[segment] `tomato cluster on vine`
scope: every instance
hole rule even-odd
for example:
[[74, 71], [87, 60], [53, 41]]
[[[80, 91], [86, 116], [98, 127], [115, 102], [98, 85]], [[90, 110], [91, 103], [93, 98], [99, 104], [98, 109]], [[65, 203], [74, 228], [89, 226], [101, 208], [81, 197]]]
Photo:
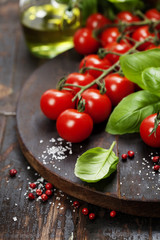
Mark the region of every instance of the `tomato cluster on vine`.
[[67, 141], [74, 142], [80, 142], [89, 137], [92, 132], [94, 125], [107, 120], [112, 110], [123, 98], [137, 90], [137, 86], [126, 78], [122, 72], [119, 63], [120, 56], [124, 54], [129, 54], [136, 51], [142, 51], [158, 47], [159, 49], [159, 34], [160, 24], [156, 24], [160, 19], [160, 13], [155, 9], [150, 9], [144, 14], [139, 16], [135, 15], [128, 11], [124, 11], [117, 14], [116, 18], [113, 22], [106, 17], [99, 13], [92, 14], [87, 20], [85, 26], [76, 31], [73, 38], [75, 50], [80, 54], [84, 55], [79, 65], [79, 72], [70, 73], [59, 85], [59, 89], [50, 89], [42, 94], [40, 104], [42, 112], [49, 118], [56, 121], [57, 130], [60, 136]]

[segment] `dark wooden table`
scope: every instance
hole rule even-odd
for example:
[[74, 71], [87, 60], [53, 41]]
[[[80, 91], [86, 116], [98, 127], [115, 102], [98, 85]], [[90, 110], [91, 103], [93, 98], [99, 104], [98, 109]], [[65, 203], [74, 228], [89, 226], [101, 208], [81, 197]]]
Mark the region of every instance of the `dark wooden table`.
[[[146, 239], [160, 239], [160, 219], [143, 218], [120, 213], [117, 213], [116, 218], [110, 218], [109, 213], [111, 209], [105, 209], [80, 201], [80, 208], [74, 210], [73, 203], [76, 199], [67, 195], [58, 189], [54, 188], [54, 196], [50, 198], [48, 202], [44, 203], [40, 201], [28, 201], [27, 196], [29, 183], [37, 180], [41, 177], [29, 165], [21, 152], [17, 138], [16, 125], [16, 106], [19, 94], [25, 82], [35, 69], [36, 69], [46, 61], [37, 59], [30, 55], [26, 47], [19, 23], [18, 8], [18, 0], [1, 0], [0, 5], [0, 145], [1, 149], [0, 162], [0, 215], [0, 239], [10, 240], [15, 239], [20, 240], [31, 239], [39, 239], [43, 240], [52, 239], [61, 240], [59, 239], [69, 240], [73, 239], [80, 240], [84, 240], [125, 239], [141, 240]], [[82, 207], [86, 207], [97, 215], [94, 221], [89, 220], [87, 216], [81, 215]], [[15, 178], [9, 177], [9, 170], [14, 167], [18, 172]]]

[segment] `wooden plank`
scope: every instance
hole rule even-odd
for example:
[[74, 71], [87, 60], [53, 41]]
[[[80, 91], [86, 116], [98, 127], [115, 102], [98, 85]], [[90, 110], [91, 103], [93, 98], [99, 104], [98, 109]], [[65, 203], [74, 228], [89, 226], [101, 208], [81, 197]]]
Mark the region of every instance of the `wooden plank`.
[[[10, 239], [12, 235], [16, 239], [27, 239], [29, 235], [31, 240], [37, 236], [37, 239], [44, 239], [44, 234], [48, 235], [48, 240], [50, 234], [56, 236], [62, 236], [64, 232], [60, 232], [59, 225], [61, 221], [63, 226], [68, 224], [67, 217], [65, 223], [65, 217], [62, 219], [63, 213], [65, 216], [68, 207], [71, 206], [70, 200], [66, 199], [66, 195], [65, 195], [59, 190], [55, 189], [53, 197], [49, 200], [47, 204], [43, 204], [41, 201], [35, 202], [37, 201], [32, 202], [27, 199], [25, 195], [28, 191], [29, 182], [35, 182], [39, 177], [35, 171], [31, 167], [31, 170], [26, 160], [23, 156], [19, 148], [17, 140], [16, 131], [16, 123], [14, 117], [8, 117], [5, 135], [1, 151], [0, 172], [0, 185], [1, 189], [0, 194], [0, 217], [1, 221], [0, 228], [3, 234], [1, 239]], [[14, 178], [9, 178], [9, 169], [16, 168], [18, 172], [17, 176]], [[22, 233], [22, 226], [24, 227]]]
[[1, 41], [0, 48], [0, 113], [5, 115], [10, 114], [14, 114], [16, 110], [16, 104], [19, 94], [19, 92], [23, 85], [25, 81], [34, 69], [45, 61], [37, 58], [31, 57], [27, 48], [25, 42], [20, 25], [19, 18], [18, 5], [17, 1], [10, 3], [6, 2], [1, 3], [0, 10], [0, 43]]
[[1, 22], [0, 22], [1, 24], [5, 23], [3, 24], [9, 23], [11, 24], [10, 28], [12, 28], [16, 26], [19, 20], [19, 10], [18, 1], [16, 0], [11, 0], [13, 1], [7, 0], [1, 0], [0, 5], [0, 16]]

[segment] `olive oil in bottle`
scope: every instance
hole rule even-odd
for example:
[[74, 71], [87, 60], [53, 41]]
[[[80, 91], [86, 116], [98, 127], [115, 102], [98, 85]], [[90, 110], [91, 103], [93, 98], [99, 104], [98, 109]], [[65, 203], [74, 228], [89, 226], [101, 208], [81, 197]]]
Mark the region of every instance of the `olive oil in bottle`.
[[35, 5], [28, 8], [21, 13], [21, 22], [26, 42], [29, 49], [32, 54], [39, 57], [46, 58], [52, 58], [58, 54], [73, 47], [73, 36], [75, 32], [80, 26], [80, 12], [79, 8], [75, 7], [71, 9], [69, 9], [67, 4], [58, 3], [57, 1], [53, 0], [51, 3], [42, 5]]

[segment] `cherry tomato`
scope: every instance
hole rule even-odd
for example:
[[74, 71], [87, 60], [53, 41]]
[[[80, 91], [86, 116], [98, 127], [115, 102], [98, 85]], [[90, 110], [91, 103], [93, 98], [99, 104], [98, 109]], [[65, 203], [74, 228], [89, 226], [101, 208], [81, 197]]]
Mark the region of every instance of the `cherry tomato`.
[[160, 45], [156, 45], [153, 43], [150, 44], [150, 45], [145, 48], [145, 50], [149, 50], [153, 49], [158, 48], [160, 49]]
[[145, 15], [148, 19], [155, 20], [160, 20], [160, 13], [157, 9], [153, 8], [154, 9], [149, 9], [145, 14]]
[[105, 86], [107, 91], [106, 92], [107, 95], [110, 99], [113, 106], [115, 106], [125, 97], [130, 94], [134, 92], [135, 88], [135, 84], [127, 79], [128, 78], [118, 75], [120, 74], [114, 73], [106, 76], [104, 80], [105, 82]]
[[[126, 11], [122, 11], [118, 13], [116, 18], [115, 23], [118, 23], [120, 21], [128, 23], [137, 22], [141, 21], [140, 20], [139, 17], [136, 16], [131, 13], [132, 12]], [[138, 27], [136, 26], [131, 26], [127, 28], [125, 29], [127, 30], [131, 30], [129, 31], [134, 30], [136, 30], [134, 29]]]
[[78, 110], [74, 109], [67, 109], [59, 115], [59, 116], [56, 123], [57, 130], [60, 136], [67, 141], [75, 143], [80, 142], [84, 140], [89, 137], [92, 131], [93, 127], [93, 121], [91, 117], [86, 113], [82, 112], [78, 112]]
[[[159, 21], [160, 19], [160, 13], [157, 9], [153, 8], [154, 9], [149, 9], [145, 14], [145, 15], [148, 19], [153, 20]], [[159, 31], [160, 27], [160, 25], [159, 23], [156, 27], [156, 29], [158, 29]]]
[[[121, 54], [126, 53], [132, 46], [131, 44], [123, 42], [122, 40], [120, 43], [114, 42], [107, 44], [105, 47], [106, 50], [109, 51], [115, 52]], [[110, 53], [106, 55], [105, 58], [106, 58], [113, 64], [117, 62], [119, 60], [120, 56]]]
[[55, 89], [50, 89], [46, 91], [45, 91], [41, 97], [40, 101], [40, 105], [41, 109], [45, 116], [46, 116], [50, 119], [55, 120], [57, 119], [60, 113], [69, 108], [74, 108], [75, 106], [75, 102], [72, 102], [73, 95], [71, 92], [65, 91], [64, 90], [60, 91]]
[[153, 114], [145, 118], [142, 122], [140, 126], [140, 135], [143, 141], [148, 145], [152, 147], [159, 148], [160, 146], [160, 125], [158, 125], [158, 127], [156, 131], [156, 133], [152, 133], [151, 135], [151, 133], [154, 128], [154, 126], [155, 118], [157, 117], [157, 113]]
[[[76, 72], [69, 74], [66, 80], [66, 84], [72, 84], [76, 85], [85, 86], [92, 82], [93, 82], [94, 78], [93, 76], [86, 72], [84, 73], [79, 73]], [[76, 94], [80, 89], [79, 87], [73, 86], [67, 86], [67, 88], [69, 88], [73, 90], [74, 94]], [[97, 85], [95, 84], [90, 88], [97, 88]]]
[[94, 38], [92, 34], [92, 30], [88, 28], [81, 28], [76, 31], [73, 38], [75, 50], [79, 53], [83, 55], [85, 55], [97, 52], [99, 46], [99, 42]]
[[[150, 33], [149, 30], [149, 26], [143, 26], [138, 28], [137, 28], [133, 34], [132, 33], [132, 38], [137, 41], [142, 41], [149, 37], [149, 36], [154, 37], [155, 35], [154, 33]], [[150, 44], [152, 42], [148, 41], [142, 44], [138, 47], [138, 50], [142, 51], [147, 48]]]
[[[102, 58], [104, 59], [99, 58], [99, 56], [95, 54], [91, 54], [86, 56], [81, 60], [80, 65], [80, 69], [84, 67], [93, 67], [101, 69], [108, 69], [111, 65], [111, 64], [107, 58]], [[102, 71], [96, 70], [85, 70], [95, 78], [99, 77], [102, 73]]]
[[116, 42], [117, 39], [120, 35], [120, 33], [117, 27], [111, 27], [106, 29], [101, 33], [100, 37], [101, 43], [104, 48], [105, 46], [105, 45], [109, 43]]
[[[102, 46], [104, 47], [108, 44], [114, 42], [116, 42], [121, 35], [121, 34], [118, 29], [117, 27], [111, 27], [106, 29], [101, 33], [100, 38], [99, 36]], [[130, 42], [127, 38], [123, 40], [120, 41], [123, 42]], [[126, 36], [129, 36], [127, 33]], [[132, 45], [132, 42], [131, 43]]]
[[103, 15], [99, 13], [93, 13], [95, 14], [91, 14], [88, 18], [86, 22], [86, 27], [91, 29], [91, 30], [100, 28], [107, 24], [110, 24], [111, 22], [110, 20]]
[[85, 110], [84, 112], [88, 113], [91, 117], [92, 118], [94, 123], [98, 123], [102, 122], [108, 118], [110, 114], [112, 109], [112, 105], [110, 100], [106, 94], [100, 94], [99, 90], [97, 89], [88, 89], [84, 91], [81, 96], [83, 97], [81, 98], [85, 100]]

